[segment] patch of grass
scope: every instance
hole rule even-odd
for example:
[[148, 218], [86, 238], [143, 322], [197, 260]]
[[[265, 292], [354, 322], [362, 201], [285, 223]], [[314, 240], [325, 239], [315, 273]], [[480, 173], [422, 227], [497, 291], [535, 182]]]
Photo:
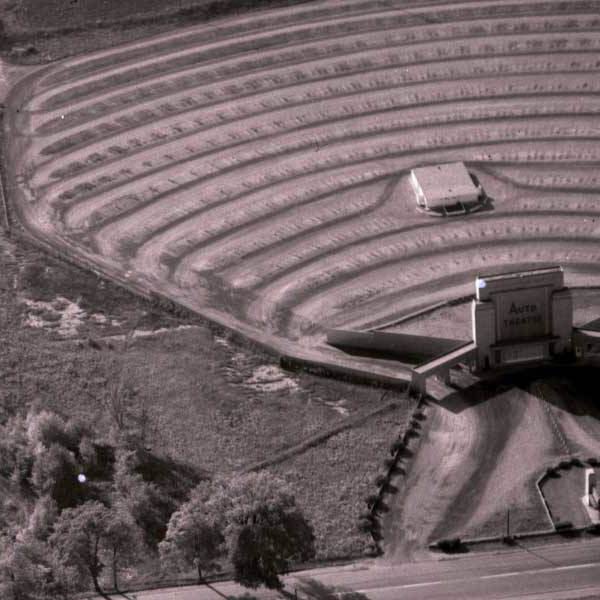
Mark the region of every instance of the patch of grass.
[[546, 479], [541, 485], [541, 490], [546, 500], [556, 528], [559, 529], [559, 525], [564, 528], [564, 523], [569, 522], [576, 527], [584, 527], [590, 524], [590, 520], [581, 501], [584, 491], [585, 476], [583, 468], [577, 466], [571, 467], [571, 461], [562, 461], [568, 463], [568, 467], [560, 466], [559, 470], [561, 477]]
[[[99, 0], [77, 0], [73, 2], [57, 0], [1, 0], [0, 5], [0, 50], [4, 50], [9, 58], [24, 63], [38, 63], [110, 47], [168, 31], [178, 27], [206, 21], [230, 14], [301, 3], [308, 0], [179, 0], [167, 3], [162, 0], [123, 0], [119, 2]], [[24, 48], [25, 52], [9, 52], [15, 46]]]
[[269, 470], [287, 478], [292, 484], [299, 504], [315, 528], [317, 554], [318, 558], [333, 558], [362, 554], [372, 542], [370, 534], [360, 530], [357, 526], [358, 517], [366, 510], [365, 499], [374, 489], [373, 478], [388, 450], [390, 440], [397, 434], [400, 423], [405, 414], [409, 414], [413, 400], [406, 398], [395, 411], [373, 417], [359, 427], [344, 431], [328, 439], [323, 446], [312, 448], [282, 464], [273, 466]]

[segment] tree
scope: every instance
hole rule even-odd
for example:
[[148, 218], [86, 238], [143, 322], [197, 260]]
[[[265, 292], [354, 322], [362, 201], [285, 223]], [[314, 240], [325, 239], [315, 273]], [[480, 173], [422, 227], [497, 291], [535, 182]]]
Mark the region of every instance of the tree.
[[54, 600], [71, 598], [73, 594], [85, 590], [81, 580], [72, 569], [63, 567], [55, 562], [45, 543], [30, 537], [17, 540], [4, 538], [0, 542], [0, 599], [5, 600]]
[[270, 588], [280, 588], [282, 584], [278, 575], [287, 572], [292, 561], [307, 560], [315, 555], [313, 530], [296, 505], [294, 496], [286, 482], [266, 472], [244, 474], [225, 480], [218, 480], [214, 482], [209, 502], [211, 511], [221, 511], [224, 521], [224, 533], [234, 571], [234, 579], [245, 586], [255, 588], [262, 584]]
[[167, 498], [160, 491], [154, 483], [146, 482], [140, 474], [136, 472], [138, 460], [136, 451], [126, 450], [118, 447], [114, 471], [113, 481], [112, 504], [120, 507], [127, 511], [133, 518], [135, 522], [144, 533], [146, 544], [153, 549], [165, 535], [169, 518], [176, 506]]
[[2, 550], [0, 554], [0, 597], [7, 600], [33, 599], [42, 596], [45, 576], [44, 567], [36, 561], [27, 547], [14, 541], [3, 538], [2, 543]]
[[232, 559], [236, 581], [246, 587], [255, 588], [262, 584], [271, 589], [279, 589], [283, 586], [278, 574], [288, 572], [291, 560], [306, 560], [314, 556], [314, 538], [312, 530], [300, 512], [270, 511], [258, 517], [255, 523], [247, 525], [240, 530], [233, 552]]
[[57, 557], [61, 564], [75, 568], [83, 578], [91, 577], [95, 589], [99, 594], [104, 595], [99, 583], [99, 577], [104, 566], [100, 559], [100, 544], [104, 531], [107, 508], [98, 502], [87, 502], [82, 505], [72, 509], [65, 509], [60, 515], [55, 524], [54, 531], [49, 540], [51, 545], [56, 551]]
[[44, 495], [36, 501], [34, 508], [29, 516], [26, 533], [35, 539], [42, 541], [46, 541], [50, 535], [53, 525], [57, 518], [59, 510], [57, 504], [52, 497], [48, 495]]
[[201, 484], [192, 494], [190, 500], [181, 506], [170, 518], [165, 538], [159, 545], [159, 552], [162, 560], [178, 567], [188, 567], [193, 566], [197, 571], [199, 584], [204, 581], [204, 572], [214, 569], [216, 562], [224, 553], [224, 539], [219, 522], [207, 501], [206, 486]]
[[55, 522], [54, 531], [49, 540], [56, 553], [59, 563], [66, 568], [75, 569], [84, 580], [91, 578], [94, 588], [98, 594], [105, 596], [98, 581], [105, 566], [105, 559], [109, 562], [113, 571], [113, 579], [115, 583], [119, 566], [130, 562], [135, 558], [133, 554], [137, 533], [133, 523], [122, 513], [114, 513], [99, 502], [91, 501], [74, 508], [64, 510]]
[[112, 513], [106, 522], [106, 528], [102, 546], [102, 551], [110, 565], [114, 589], [119, 592], [118, 578], [118, 574], [122, 568], [134, 564], [139, 558], [139, 550], [142, 545], [142, 536], [141, 532], [129, 514], [120, 510]]
[[39, 451], [36, 455], [32, 470], [31, 479], [34, 488], [40, 497], [48, 493], [54, 499], [60, 509], [71, 507], [76, 505], [83, 501], [84, 495], [84, 489], [78, 482], [77, 478], [80, 471], [80, 467], [72, 452], [54, 442], [46, 451]]

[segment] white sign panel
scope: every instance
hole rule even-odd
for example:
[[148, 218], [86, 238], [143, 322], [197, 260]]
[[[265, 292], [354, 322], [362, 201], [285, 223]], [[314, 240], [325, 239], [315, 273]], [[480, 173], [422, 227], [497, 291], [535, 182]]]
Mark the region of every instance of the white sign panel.
[[547, 288], [541, 287], [513, 291], [495, 294], [494, 300], [496, 305], [497, 335], [498, 341], [546, 336], [550, 331], [548, 315], [548, 297]]

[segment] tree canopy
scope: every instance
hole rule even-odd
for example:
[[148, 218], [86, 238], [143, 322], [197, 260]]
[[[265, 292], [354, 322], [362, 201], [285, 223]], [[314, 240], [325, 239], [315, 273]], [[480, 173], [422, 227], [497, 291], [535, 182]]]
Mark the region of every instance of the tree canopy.
[[140, 539], [134, 523], [124, 514], [118, 511], [112, 511], [97, 501], [89, 501], [77, 507], [63, 510], [54, 525], [54, 531], [49, 539], [50, 546], [55, 550], [58, 561], [63, 565], [77, 570], [82, 579], [91, 579], [95, 589], [99, 594], [103, 594], [98, 578], [107, 564], [112, 567], [114, 583], [117, 583], [116, 578], [119, 567], [134, 559], [136, 546]]
[[202, 485], [193, 492], [189, 501], [184, 504], [171, 516], [165, 538], [159, 545], [159, 550], [161, 558], [165, 563], [179, 567], [188, 567], [193, 566], [197, 571], [199, 582], [203, 580], [204, 572], [214, 569], [217, 565], [217, 560], [223, 556], [225, 550], [224, 545], [224, 538], [221, 528], [221, 519], [213, 511], [206, 495], [206, 486]]
[[296, 505], [294, 497], [287, 483], [266, 472], [238, 475], [228, 478], [217, 478], [210, 484], [202, 483], [193, 492], [190, 501], [172, 516], [166, 538], [161, 547], [162, 554], [175, 556], [185, 564], [205, 567], [225, 552], [234, 570], [234, 579], [246, 587], [256, 588], [261, 585], [271, 588], [281, 588], [279, 575], [288, 571], [292, 561], [309, 559], [314, 556], [314, 535], [312, 529]]

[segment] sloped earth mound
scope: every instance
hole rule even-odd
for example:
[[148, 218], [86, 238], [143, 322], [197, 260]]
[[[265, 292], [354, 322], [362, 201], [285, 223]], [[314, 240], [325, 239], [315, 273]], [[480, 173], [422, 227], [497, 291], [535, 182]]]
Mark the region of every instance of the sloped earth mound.
[[[360, 369], [397, 379], [407, 378], [409, 367], [348, 356], [323, 344], [326, 326], [366, 327], [434, 302], [471, 293], [476, 272], [554, 263], [565, 266], [567, 285], [597, 285], [600, 272], [598, 188], [600, 89], [600, 3], [596, 0], [520, 2], [509, 0], [466, 2], [346, 0], [337, 3], [319, 2], [226, 18], [52, 64], [21, 81], [7, 99], [5, 149], [9, 197], [25, 228], [41, 242], [147, 295], [160, 293], [279, 352], [348, 369]], [[489, 195], [487, 209], [464, 218], [432, 219], [416, 211], [407, 175], [415, 165], [464, 160]]]

